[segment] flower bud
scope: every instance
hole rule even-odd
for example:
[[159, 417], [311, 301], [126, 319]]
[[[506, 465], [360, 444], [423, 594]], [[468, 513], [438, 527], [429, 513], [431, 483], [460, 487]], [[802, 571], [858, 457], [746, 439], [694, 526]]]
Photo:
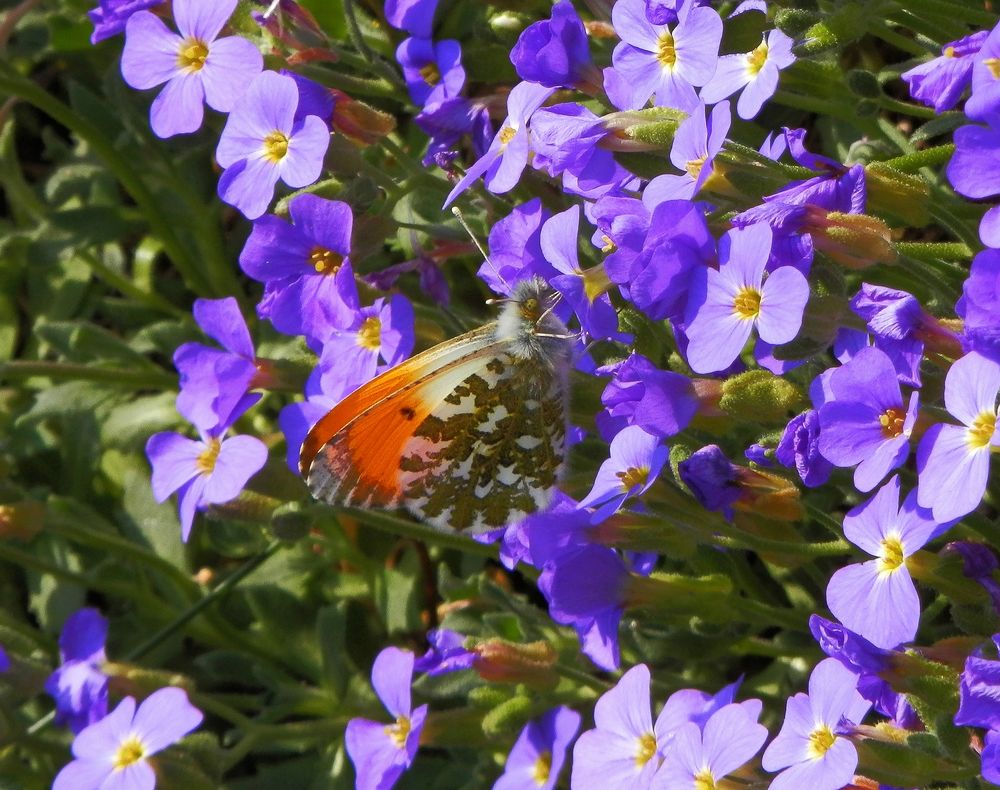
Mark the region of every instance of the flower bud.
[[0, 539], [12, 538], [25, 542], [29, 541], [42, 530], [45, 513], [45, 506], [39, 502], [27, 500], [19, 502], [0, 505]]
[[654, 150], [665, 151], [670, 149], [679, 124], [688, 116], [685, 112], [665, 107], [655, 107], [642, 110], [622, 111], [603, 116], [602, 121], [610, 134], [601, 141], [601, 147], [619, 151], [649, 151]]
[[735, 417], [764, 423], [785, 424], [788, 419], [789, 412], [798, 409], [802, 402], [802, 394], [794, 384], [763, 369], [753, 369], [729, 378], [722, 383], [722, 396], [718, 405], [723, 411]]
[[512, 683], [523, 683], [537, 689], [552, 688], [558, 683], [558, 676], [553, 669], [558, 656], [555, 650], [549, 642], [541, 641], [520, 644], [497, 638], [490, 638], [479, 643], [471, 649], [477, 656], [474, 667], [480, 676], [486, 681]]
[[897, 254], [892, 244], [890, 228], [880, 219], [866, 215], [829, 212], [816, 206], [808, 206], [802, 228], [811, 234], [816, 247], [838, 263], [850, 269], [863, 269], [878, 263], [890, 264], [896, 261]]
[[890, 214], [903, 220], [909, 225], [923, 228], [929, 221], [929, 186], [922, 177], [901, 172], [880, 162], [871, 162], [865, 166], [865, 181], [867, 204], [869, 210], [877, 214]]

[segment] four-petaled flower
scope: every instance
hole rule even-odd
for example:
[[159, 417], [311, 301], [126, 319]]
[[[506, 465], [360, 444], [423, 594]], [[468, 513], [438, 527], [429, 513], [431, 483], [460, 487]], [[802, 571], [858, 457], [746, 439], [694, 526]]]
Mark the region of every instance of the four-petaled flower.
[[579, 714], [563, 705], [549, 711], [540, 718], [529, 722], [522, 731], [508, 756], [504, 773], [493, 786], [493, 790], [523, 790], [528, 787], [537, 790], [552, 790], [555, 786], [565, 761], [566, 753], [580, 726], [581, 718]]

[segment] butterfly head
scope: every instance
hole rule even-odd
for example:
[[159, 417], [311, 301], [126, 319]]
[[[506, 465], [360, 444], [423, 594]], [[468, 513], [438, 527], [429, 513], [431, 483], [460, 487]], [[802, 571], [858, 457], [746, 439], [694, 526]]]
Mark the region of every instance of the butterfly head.
[[560, 297], [541, 277], [534, 277], [515, 284], [497, 321], [497, 337], [511, 341], [511, 352], [521, 358], [532, 358], [544, 360], [568, 359], [575, 335], [571, 334], [565, 325], [553, 312]]

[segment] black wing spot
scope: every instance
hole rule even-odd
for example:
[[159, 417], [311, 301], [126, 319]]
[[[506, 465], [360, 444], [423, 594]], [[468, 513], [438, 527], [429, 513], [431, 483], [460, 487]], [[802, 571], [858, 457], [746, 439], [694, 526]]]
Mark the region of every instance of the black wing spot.
[[415, 410], [411, 407], [405, 406], [400, 409], [400, 414], [405, 420], [410, 421], [414, 419], [416, 415]]

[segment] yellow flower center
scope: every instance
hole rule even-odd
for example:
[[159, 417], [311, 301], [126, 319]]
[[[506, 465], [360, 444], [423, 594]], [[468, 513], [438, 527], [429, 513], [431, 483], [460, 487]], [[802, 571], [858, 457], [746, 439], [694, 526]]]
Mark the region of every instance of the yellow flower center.
[[280, 131], [276, 130], [267, 135], [263, 141], [264, 157], [275, 164], [281, 161], [287, 153], [289, 142], [287, 135]]
[[653, 733], [649, 732], [641, 736], [638, 740], [638, 749], [635, 758], [636, 767], [641, 768], [653, 758], [657, 750], [657, 746], [656, 739]]
[[951, 46], [949, 46], [944, 49], [942, 53], [944, 57], [953, 58], [957, 57], [956, 53], [955, 48]]
[[404, 716], [399, 716], [394, 724], [385, 726], [385, 731], [397, 748], [401, 749], [405, 747], [406, 741], [411, 728], [410, 719]]
[[757, 75], [763, 67], [766, 62], [769, 50], [765, 40], [747, 56], [747, 71], [752, 77]]
[[983, 65], [985, 65], [994, 79], [1000, 79], [1000, 58], [988, 58], [983, 61]]
[[198, 39], [192, 37], [184, 40], [181, 44], [177, 56], [177, 64], [180, 69], [185, 70], [190, 73], [198, 72], [203, 68], [207, 59], [209, 52], [208, 44]]
[[510, 126], [504, 126], [498, 135], [502, 145], [506, 145], [513, 139], [516, 134], [516, 129]]
[[756, 319], [760, 312], [761, 294], [758, 290], [750, 287], [743, 287], [736, 295], [733, 301], [733, 312], [740, 318], [746, 320]]
[[996, 427], [996, 413], [986, 411], [979, 414], [968, 429], [966, 440], [968, 446], [973, 450], [980, 450], [989, 446]]
[[545, 751], [537, 758], [532, 770], [532, 778], [539, 787], [543, 786], [547, 783], [551, 771], [552, 755], [550, 751]]
[[717, 786], [712, 771], [706, 768], [698, 773], [694, 777], [694, 790], [716, 790]]
[[601, 295], [608, 291], [611, 287], [611, 283], [604, 266], [600, 264], [581, 272], [584, 285], [584, 290], [589, 302], [592, 303]]
[[887, 439], [897, 437], [903, 433], [906, 414], [902, 409], [894, 408], [889, 408], [878, 418], [882, 428], [883, 436]]
[[629, 491], [633, 486], [640, 485], [644, 485], [648, 479], [649, 471], [648, 467], [631, 467], [626, 470], [617, 472], [616, 476], [620, 479], [623, 492]]
[[816, 760], [822, 758], [825, 754], [833, 745], [838, 738], [829, 727], [825, 725], [821, 725], [811, 732], [808, 739], [809, 742], [808, 747], [809, 758]]
[[322, 247], [317, 246], [313, 248], [310, 254], [310, 261], [318, 274], [327, 275], [335, 275], [339, 270], [343, 261], [343, 256]]
[[659, 37], [658, 41], [657, 60], [666, 68], [672, 68], [676, 62], [677, 58], [674, 39], [670, 32], [666, 31]]
[[212, 438], [208, 442], [205, 450], [196, 458], [196, 467], [201, 474], [211, 474], [214, 470], [221, 447], [221, 441], [217, 438]]
[[617, 246], [611, 238], [605, 234], [601, 234], [601, 239], [604, 243], [601, 249], [602, 253], [609, 254], [617, 250]]
[[880, 573], [891, 573], [895, 571], [904, 564], [904, 547], [898, 535], [892, 534], [881, 541], [881, 552], [878, 561], [877, 566]]
[[114, 756], [113, 765], [116, 770], [121, 770], [143, 759], [145, 755], [145, 749], [141, 741], [135, 736], [130, 736], [121, 742]]
[[420, 68], [419, 72], [425, 83], [431, 86], [437, 85], [441, 79], [441, 74], [436, 64], [432, 62]]
[[692, 179], [697, 180], [704, 165], [707, 158], [707, 154], [699, 158], [687, 161], [685, 168], [686, 171]]
[[365, 319], [358, 331], [357, 340], [358, 345], [369, 350], [378, 350], [381, 346], [381, 323], [379, 318], [373, 316]]

